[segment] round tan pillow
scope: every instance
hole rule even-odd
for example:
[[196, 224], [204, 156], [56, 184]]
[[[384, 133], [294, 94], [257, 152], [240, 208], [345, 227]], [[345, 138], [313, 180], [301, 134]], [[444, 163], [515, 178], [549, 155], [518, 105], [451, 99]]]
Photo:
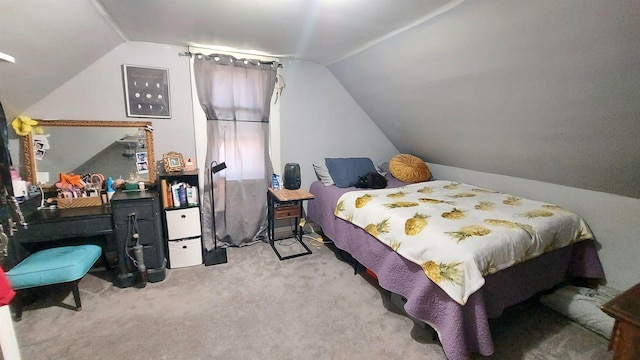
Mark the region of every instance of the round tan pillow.
[[391, 159], [389, 163], [389, 169], [392, 175], [398, 180], [409, 183], [416, 183], [430, 180], [432, 175], [426, 163], [418, 157], [407, 154], [398, 154]]

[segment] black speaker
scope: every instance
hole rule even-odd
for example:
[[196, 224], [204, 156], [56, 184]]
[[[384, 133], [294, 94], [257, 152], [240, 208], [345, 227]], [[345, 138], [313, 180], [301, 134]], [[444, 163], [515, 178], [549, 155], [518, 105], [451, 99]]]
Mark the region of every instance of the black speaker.
[[284, 176], [283, 180], [285, 189], [294, 190], [299, 189], [301, 185], [301, 181], [300, 168], [299, 164], [295, 163], [286, 163], [284, 170]]

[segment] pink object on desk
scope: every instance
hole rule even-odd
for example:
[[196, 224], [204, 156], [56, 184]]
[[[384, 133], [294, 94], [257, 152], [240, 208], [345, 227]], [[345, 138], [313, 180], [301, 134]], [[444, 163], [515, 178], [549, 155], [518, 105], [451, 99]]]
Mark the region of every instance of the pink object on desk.
[[196, 169], [195, 162], [191, 161], [193, 160], [189, 158], [186, 162], [185, 165], [185, 170], [188, 171], [194, 171]]
[[0, 268], [0, 306], [7, 305], [9, 304], [15, 295], [15, 291], [12, 288], [3, 270]]

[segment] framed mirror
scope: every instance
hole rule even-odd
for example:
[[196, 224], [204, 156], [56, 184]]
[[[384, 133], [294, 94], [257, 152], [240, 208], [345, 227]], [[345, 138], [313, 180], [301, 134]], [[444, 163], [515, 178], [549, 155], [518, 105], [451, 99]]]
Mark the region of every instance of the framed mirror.
[[127, 180], [133, 175], [138, 181], [155, 182], [156, 174], [153, 140], [152, 122], [113, 121], [61, 120], [38, 120], [38, 127], [42, 127], [43, 134], [30, 133], [22, 138], [23, 156], [27, 180], [33, 184], [52, 185], [58, 181], [61, 173], [88, 174], [102, 174], [105, 178], [112, 177], [114, 180], [120, 178]]

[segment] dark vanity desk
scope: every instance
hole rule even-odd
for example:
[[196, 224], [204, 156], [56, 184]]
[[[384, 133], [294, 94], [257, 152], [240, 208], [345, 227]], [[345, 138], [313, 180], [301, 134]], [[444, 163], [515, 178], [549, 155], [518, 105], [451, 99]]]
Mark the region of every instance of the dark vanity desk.
[[[91, 243], [101, 246], [106, 256], [105, 267], [112, 271], [114, 284], [121, 287], [132, 286], [144, 266], [132, 266], [139, 261], [132, 261], [130, 254], [141, 247], [149, 282], [162, 281], [165, 277], [165, 267], [164, 244], [159, 213], [159, 200], [155, 190], [138, 191], [136, 185], [136, 190], [126, 191], [118, 190], [111, 199], [111, 205], [69, 208], [52, 210], [36, 210], [40, 202], [40, 195], [21, 203], [20, 207], [25, 217], [26, 227], [18, 225], [18, 231], [9, 238], [8, 257], [0, 264], [9, 268], [32, 253], [41, 249], [59, 246]], [[58, 142], [67, 144], [67, 148], [80, 147], [88, 154], [98, 154], [72, 171], [78, 174], [110, 174], [114, 178], [136, 171], [140, 155], [146, 162], [148, 174], [141, 177], [149, 184], [155, 184], [156, 177], [152, 121], [136, 121], [38, 120], [38, 126], [43, 128], [43, 132]], [[38, 181], [38, 172], [48, 173], [52, 175], [67, 173], [69, 164], [55, 161], [38, 163], [33, 133], [21, 137], [25, 180], [33, 184], [57, 180], [55, 178]], [[65, 153], [54, 153], [62, 147], [47, 150], [48, 157], [63, 158]], [[133, 237], [127, 226], [136, 224], [139, 237]], [[46, 197], [57, 197], [57, 189], [47, 189]], [[101, 141], [90, 144], [85, 140], [100, 137]]]
[[26, 228], [20, 226], [17, 232], [10, 240], [9, 262], [14, 265], [32, 253], [44, 248], [59, 246], [91, 243], [101, 246], [108, 262], [104, 266], [109, 270], [116, 270], [114, 274], [114, 284], [120, 287], [134, 286], [136, 271], [132, 269], [124, 251], [128, 242], [130, 220], [134, 221], [139, 233], [140, 242], [143, 247], [144, 259], [148, 272], [148, 281], [155, 282], [164, 280], [166, 263], [159, 213], [159, 201], [156, 191], [130, 192], [118, 191], [114, 194], [110, 205], [47, 210], [39, 210], [27, 203], [20, 205], [25, 216]]
[[[10, 246], [10, 261], [15, 264], [25, 258], [33, 252], [46, 247], [73, 244], [79, 243], [77, 238], [95, 238], [98, 243], [105, 251], [114, 250], [109, 248], [107, 239], [113, 232], [111, 206], [100, 206], [45, 210], [38, 210], [25, 203], [21, 207], [25, 216], [26, 228], [19, 226]], [[100, 242], [100, 238], [105, 239]]]
[[28, 236], [21, 240], [23, 242], [31, 242], [48, 241], [67, 238], [92, 236], [109, 234], [113, 232], [111, 218], [111, 206], [100, 206], [72, 208], [48, 210], [38, 210], [25, 217]]

